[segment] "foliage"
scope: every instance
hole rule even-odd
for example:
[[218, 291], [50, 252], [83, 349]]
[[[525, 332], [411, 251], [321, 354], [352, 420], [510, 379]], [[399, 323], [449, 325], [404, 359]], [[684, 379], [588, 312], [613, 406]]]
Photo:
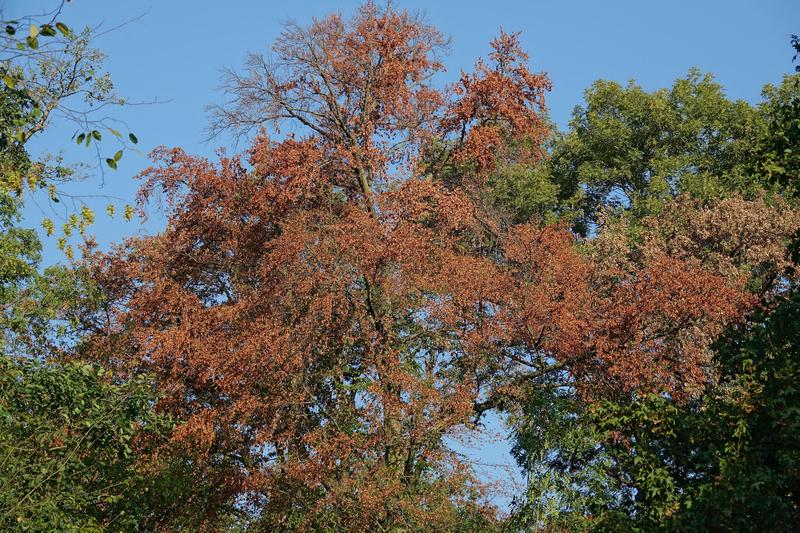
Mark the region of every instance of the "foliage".
[[152, 529], [161, 526], [168, 515], [170, 524], [192, 523], [192, 501], [201, 498], [202, 487], [190, 487], [197, 492], [189, 494], [185, 471], [189, 466], [184, 459], [166, 461], [153, 453], [175, 425], [170, 418], [154, 413], [153, 404], [156, 394], [146, 376], [121, 383], [99, 366], [67, 360], [80, 346], [79, 314], [93, 311], [103, 299], [83, 269], [55, 265], [40, 273], [41, 245], [35, 231], [21, 227], [19, 211], [23, 200], [20, 180], [35, 168], [15, 131], [24, 131], [39, 119], [29, 91], [7, 85], [0, 86], [0, 111], [3, 119], [0, 134], [0, 162], [4, 179], [0, 185], [0, 529], [11, 531], [90, 531]]
[[[103, 55], [90, 47], [93, 31], [75, 33], [59, 20], [63, 4], [44, 18], [5, 21], [0, 53], [0, 528], [12, 530], [619, 531], [784, 530], [798, 523], [798, 467], [798, 252], [800, 216], [796, 189], [800, 94], [797, 74], [765, 89], [759, 106], [729, 100], [711, 76], [695, 71], [658, 92], [599, 80], [589, 89], [567, 132], [555, 133], [547, 117], [548, 77], [531, 71], [518, 34], [499, 33], [487, 56], [449, 85], [441, 83], [448, 40], [419, 15], [367, 1], [350, 19], [334, 14], [302, 26], [289, 22], [267, 56], [251, 54], [243, 72], [225, 72], [226, 103], [212, 108], [210, 136], [226, 131], [251, 142], [245, 154], [213, 162], [162, 146], [153, 152], [154, 166], [141, 173], [140, 209], [160, 196], [169, 222], [161, 234], [133, 237], [105, 253], [88, 246], [83, 261], [40, 271], [40, 244], [33, 231], [19, 227], [19, 210], [28, 190], [43, 189], [54, 203], [67, 198], [60, 184], [78, 177], [71, 169], [28, 157], [26, 142], [59, 119], [80, 124], [73, 138], [114, 169], [128, 145], [113, 120], [91, 110], [124, 103], [101, 68]], [[515, 443], [513, 454], [529, 480], [507, 521], [491, 503], [492, 492], [452, 442], [482, 430], [482, 417], [495, 409], [507, 413]], [[66, 217], [60, 243], [92, 224], [95, 214], [84, 206]], [[101, 155], [105, 133], [120, 139], [120, 151]], [[295, 132], [270, 139], [267, 128]], [[82, 94], [85, 108], [70, 106]]]
[[598, 82], [586, 93], [587, 107], [577, 109], [569, 132], [557, 138], [548, 172], [559, 182], [561, 198], [583, 206], [576, 228], [590, 235], [584, 246], [595, 262], [613, 271], [628, 272], [658, 256], [677, 258], [731, 280], [747, 280], [748, 290], [761, 301], [760, 311], [707, 352], [704, 395], [681, 399], [671, 392], [638, 390], [587, 402], [573, 386], [545, 394], [532, 388], [512, 410], [517, 460], [530, 476], [527, 495], [518, 501], [513, 523], [524, 529], [673, 531], [790, 529], [797, 520], [793, 492], [798, 480], [796, 471], [775, 457], [792, 457], [797, 438], [783, 427], [793, 427], [797, 402], [792, 385], [782, 377], [794, 373], [792, 340], [796, 334], [797, 242], [800, 220], [796, 202], [795, 179], [797, 77], [787, 75], [779, 87], [766, 86], [759, 107], [726, 100], [719, 85], [695, 72], [668, 89], [647, 93], [631, 83], [626, 89], [610, 82]]
[[54, 266], [43, 275], [38, 272], [40, 244], [35, 232], [18, 226], [19, 199], [3, 193], [0, 197], [0, 351], [0, 526], [5, 530], [101, 530], [110, 525], [127, 530], [153, 519], [152, 510], [156, 503], [167, 499], [160, 491], [146, 492], [155, 488], [158, 477], [146, 476], [136, 463], [142, 451], [134, 449], [148, 437], [156, 437], [173, 427], [168, 419], [154, 415], [152, 409], [153, 390], [144, 378], [117, 385], [99, 367], [77, 363], [39, 363], [40, 358], [56, 356], [76, 342], [67, 333], [70, 307], [92, 308], [99, 298], [81, 272]]
[[598, 81], [585, 93], [586, 107], [577, 107], [569, 131], [554, 150], [552, 166], [562, 199], [577, 196], [584, 214], [579, 229], [584, 232], [595, 223], [598, 208], [608, 205], [630, 208], [640, 216], [657, 213], [662, 204], [676, 194], [687, 193], [702, 199], [719, 198], [734, 190], [749, 196], [759, 189], [760, 183], [750, 172], [756, 144], [768, 127], [759, 112], [743, 101], [729, 101], [711, 76], [692, 70], [687, 77], [677, 80], [672, 88], [648, 93], [632, 82], [625, 88], [614, 82]]
[[587, 405], [578, 398], [570, 388], [551, 389], [531, 387], [511, 419], [514, 440], [513, 455], [528, 477], [526, 491], [515, 499], [508, 529], [516, 531], [583, 531], [589, 528], [589, 515], [597, 508], [612, 507], [621, 496], [619, 482], [608, 474], [613, 463], [599, 444], [600, 436], [595, 427], [587, 422]]
[[796, 294], [780, 301], [774, 311], [762, 313], [744, 332], [733, 331], [718, 345], [719, 383], [700, 399], [681, 405], [662, 395], [644, 395], [630, 399], [586, 404], [570, 394], [530, 395], [517, 429], [516, 457], [532, 476], [528, 491], [515, 513], [514, 522], [520, 529], [664, 531], [726, 530], [739, 531], [791, 530], [797, 522], [798, 445], [797, 342], [799, 300]]
[[[0, 190], [18, 195], [43, 191], [53, 210], [64, 219], [59, 244], [70, 259], [74, 250], [66, 244], [74, 230], [84, 236], [85, 228], [94, 221], [94, 214], [81, 198], [70, 194], [65, 187], [67, 183], [84, 177], [84, 166], [64, 166], [61, 155], [48, 153], [30, 160], [22, 154], [28, 141], [51, 127], [53, 123], [73, 124], [78, 128], [72, 138], [79, 144], [94, 148], [97, 164], [92, 168], [104, 175], [104, 165], [114, 170], [127, 149], [139, 141], [132, 132], [125, 136], [118, 130], [127, 128], [124, 123], [105, 113], [110, 108], [125, 105], [126, 101], [116, 93], [110, 75], [103, 70], [104, 54], [91, 45], [100, 33], [98, 29], [72, 30], [60, 20], [64, 4], [63, 0], [48, 14], [0, 21], [4, 29], [0, 34], [0, 89], [2, 93], [0, 142], [4, 155], [0, 165]], [[113, 138], [118, 146], [113, 153], [103, 154], [100, 148], [104, 133]], [[53, 234], [55, 225], [50, 218], [45, 218], [42, 223], [48, 235]], [[12, 162], [6, 159], [17, 153]]]
[[631, 403], [611, 403], [594, 406], [590, 416], [604, 446], [603, 454], [612, 466], [603, 474], [622, 483], [616, 492], [625, 499], [605, 509], [598, 509], [598, 499], [591, 502], [592, 526], [623, 517], [626, 529], [652, 531], [734, 530], [739, 531], [791, 530], [798, 520], [796, 487], [800, 478], [797, 433], [800, 423], [796, 383], [799, 369], [797, 358], [797, 332], [800, 325], [800, 301], [796, 294], [781, 302], [773, 312], [762, 314], [745, 333], [734, 332], [719, 346], [720, 384], [699, 402], [678, 406], [661, 396], [644, 396]]
[[[274, 61], [251, 55], [245, 75], [228, 72], [229, 104], [216, 109], [212, 128], [245, 131], [265, 125], [291, 127], [296, 134], [275, 142], [262, 133], [255, 138], [247, 162], [223, 156], [218, 164], [164, 147], [153, 152], [157, 165], [143, 173], [142, 203], [163, 193], [169, 222], [162, 235], [131, 239], [110, 253], [95, 253], [85, 264], [109, 299], [87, 325], [93, 332], [85, 355], [113, 366], [122, 377], [152, 371], [165, 395], [157, 407], [185, 421], [173, 434], [173, 441], [196, 460], [193, 475], [219, 488], [217, 506], [240, 502], [259, 526], [281, 529], [362, 529], [453, 530], [464, 517], [491, 525], [495, 514], [471, 468], [448, 446], [448, 438], [473, 429], [482, 412], [519, 401], [530, 384], [574, 386], [583, 399], [598, 399], [634, 391], [667, 390], [677, 398], [694, 398], [704, 386], [709, 343], [729, 324], [739, 321], [752, 302], [740, 283], [685, 260], [657, 253], [624, 270], [591, 259], [562, 224], [512, 223], [496, 207], [517, 192], [503, 190], [503, 172], [524, 174], [543, 159], [548, 130], [543, 97], [550, 86], [546, 76], [530, 72], [517, 34], [500, 33], [488, 57], [448, 88], [434, 86], [445, 41], [439, 32], [415, 15], [367, 2], [350, 21], [334, 14], [305, 27], [289, 24], [273, 48]], [[544, 213], [550, 191], [531, 195], [538, 204], [530, 213]]]
[[31, 163], [23, 145], [16, 138], [16, 130], [32, 120], [32, 102], [25, 92], [19, 89], [12, 89], [0, 84], [0, 122], [3, 126], [0, 130], [0, 168], [3, 178], [0, 188], [4, 193], [13, 191], [20, 192], [25, 178], [30, 171]]
[[154, 415], [151, 409], [152, 389], [144, 380], [135, 380], [120, 386], [110, 382], [102, 368], [79, 363], [44, 365], [32, 361], [1, 356], [0, 363], [0, 523], [4, 530], [104, 531], [108, 528], [131, 530], [150, 521], [149, 512], [154, 503], [162, 498], [158, 484], [138, 469], [137, 460], [146, 451], [142, 448], [147, 437], [157, 435], [170, 427], [168, 419]]
[[797, 177], [800, 173], [800, 154], [798, 150], [800, 143], [800, 95], [800, 74], [786, 75], [779, 86], [768, 85], [764, 88], [763, 95], [764, 101], [758, 108], [765, 119], [769, 133], [760, 142], [758, 148], [758, 160], [761, 166], [760, 170], [770, 181], [786, 191], [787, 195], [797, 196]]

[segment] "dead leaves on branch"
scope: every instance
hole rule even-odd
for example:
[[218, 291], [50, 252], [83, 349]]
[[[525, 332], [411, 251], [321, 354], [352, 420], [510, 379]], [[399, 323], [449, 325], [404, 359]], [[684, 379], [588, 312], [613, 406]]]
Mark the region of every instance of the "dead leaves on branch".
[[[155, 194], [164, 194], [169, 221], [164, 234], [131, 240], [111, 254], [96, 254], [89, 261], [111, 298], [104, 315], [96, 317], [95, 351], [113, 355], [119, 372], [153, 372], [169, 395], [160, 406], [186, 422], [173, 437], [200, 457], [198, 473], [252, 499], [272, 524], [288, 524], [300, 507], [305, 526], [326, 524], [332, 508], [347, 529], [365, 529], [391, 524], [445, 528], [464, 508], [491, 515], [468, 465], [449, 449], [446, 438], [473, 426], [476, 407], [484, 398], [514, 393], [515, 388], [545, 383], [575, 387], [587, 398], [657, 390], [680, 400], [697, 394], [710, 377], [709, 346], [726, 326], [742, 319], [753, 302], [739, 280], [713, 262], [699, 261], [687, 243], [685, 255], [653, 240], [637, 258], [614, 258], [615, 238], [600, 236], [592, 253], [563, 226], [507, 225], [495, 217], [476, 194], [501, 157], [536, 162], [548, 133], [543, 116], [547, 78], [528, 71], [517, 35], [501, 34], [490, 56], [452, 92], [435, 90], [428, 79], [442, 68], [437, 56], [445, 42], [439, 33], [413, 16], [369, 3], [350, 22], [333, 15], [306, 28], [290, 26], [276, 45], [277, 64], [258, 63], [246, 79], [237, 77], [232, 126], [263, 120], [295, 122], [307, 135], [276, 142], [258, 135], [249, 153], [249, 168], [237, 158], [222, 158], [218, 164], [162, 147], [154, 153], [157, 165], [143, 173], [142, 206]], [[392, 150], [402, 145], [404, 166]]]

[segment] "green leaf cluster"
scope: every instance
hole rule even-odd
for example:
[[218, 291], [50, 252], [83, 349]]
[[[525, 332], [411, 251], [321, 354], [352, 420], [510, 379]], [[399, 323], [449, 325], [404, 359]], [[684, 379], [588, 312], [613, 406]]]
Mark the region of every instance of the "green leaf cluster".
[[[800, 396], [797, 389], [800, 367], [800, 296], [794, 272], [786, 272], [783, 295], [718, 342], [713, 351], [714, 379], [703, 396], [682, 405], [666, 395], [631, 395], [586, 403], [571, 387], [549, 388], [534, 383], [511, 413], [515, 458], [529, 477], [527, 492], [518, 499], [510, 522], [511, 530], [538, 531], [789, 531], [800, 522]], [[548, 179], [533, 195], [512, 187], [503, 205], [514, 205], [520, 219], [541, 211], [540, 198], [556, 196], [550, 211], [565, 217], [589, 244], [602, 219], [607, 229], [624, 220], [625, 239], [634, 248], [645, 217], [656, 215], [680, 193], [708, 205], [726, 197], [781, 197], [796, 207], [800, 144], [800, 75], [787, 75], [778, 86], [766, 86], [759, 106], [729, 100], [711, 76], [692, 71], [669, 88], [650, 92], [633, 83], [626, 86], [600, 80], [585, 92], [585, 105], [576, 107], [569, 130], [555, 137], [550, 156], [535, 173]]]

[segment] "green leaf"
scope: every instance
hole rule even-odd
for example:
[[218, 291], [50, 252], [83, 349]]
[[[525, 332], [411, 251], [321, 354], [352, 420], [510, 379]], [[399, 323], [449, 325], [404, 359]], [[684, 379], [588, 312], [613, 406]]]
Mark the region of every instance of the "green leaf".
[[64, 24], [61, 22], [57, 22], [56, 24], [56, 28], [64, 35], [68, 37], [71, 37], [72, 33], [70, 29]]
[[56, 31], [51, 25], [47, 24], [41, 26], [41, 30], [40, 31], [41, 35], [51, 37], [49, 36], [54, 36], [56, 35]]
[[130, 141], [134, 144], [136, 144], [138, 143], [138, 139], [137, 138], [133, 133], [129, 133], [129, 137]]
[[10, 25], [6, 25], [5, 30], [5, 32], [9, 35], [15, 35], [16, 31], [16, 29], [14, 26]]
[[114, 129], [109, 127], [108, 130], [111, 134], [117, 137], [121, 137], [121, 133], [118, 131]]
[[49, 218], [45, 218], [41, 223], [46, 232], [47, 236], [52, 236], [54, 231], [54, 225], [53, 221]]
[[29, 31], [29, 35], [31, 39], [35, 39], [38, 35], [40, 31], [38, 26], [34, 24], [31, 24], [30, 27]]
[[113, 158], [114, 161], [117, 162], [121, 159], [123, 155], [123, 151], [122, 150], [118, 150], [115, 154]]
[[79, 144], [83, 143], [86, 137], [85, 133], [82, 133], [78, 135], [76, 139], [76, 143]]
[[30, 37], [30, 36], [26, 38], [26, 41], [28, 45], [31, 49], [38, 49], [38, 39], [35, 37]]
[[91, 133], [92, 137], [97, 140], [100, 141], [102, 137], [100, 132], [96, 130], [93, 130]]
[[117, 164], [115, 160], [111, 158], [107, 158], [106, 161], [109, 167], [116, 170], [117, 168]]
[[9, 75], [5, 75], [4, 77], [3, 75], [3, 81], [6, 86], [11, 89], [14, 89], [16, 86], [16, 80], [10, 76]]

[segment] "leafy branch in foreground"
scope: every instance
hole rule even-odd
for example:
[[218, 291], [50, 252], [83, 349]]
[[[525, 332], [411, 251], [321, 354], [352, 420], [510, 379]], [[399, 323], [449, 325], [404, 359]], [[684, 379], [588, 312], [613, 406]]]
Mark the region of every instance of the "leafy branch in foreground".
[[[88, 209], [82, 196], [70, 194], [65, 187], [68, 183], [85, 178], [88, 171], [99, 171], [102, 181], [105, 177], [105, 168], [116, 169], [125, 152], [138, 142], [137, 135], [127, 131], [126, 124], [108, 112], [112, 108], [131, 104], [117, 94], [110, 76], [103, 68], [104, 54], [93, 46], [93, 42], [116, 27], [106, 31], [98, 27], [75, 31], [60, 20], [65, 6], [62, 0], [54, 10], [40, 15], [0, 21], [0, 85], [4, 95], [3, 110], [2, 142], [7, 150], [25, 151], [29, 141], [57, 124], [74, 125], [77, 129], [72, 136], [73, 141], [94, 151], [95, 165], [64, 166], [62, 155], [45, 154], [26, 163], [5, 167], [0, 182], [2, 189], [20, 195], [28, 191], [42, 191], [54, 212], [63, 211], [64, 227], [62, 240], [68, 240], [71, 230], [83, 230], [92, 217], [80, 216], [80, 225], [70, 214]], [[110, 153], [105, 153], [106, 138], [114, 139], [118, 147]], [[48, 233], [52, 233], [53, 224], [47, 218], [43, 224]]]

